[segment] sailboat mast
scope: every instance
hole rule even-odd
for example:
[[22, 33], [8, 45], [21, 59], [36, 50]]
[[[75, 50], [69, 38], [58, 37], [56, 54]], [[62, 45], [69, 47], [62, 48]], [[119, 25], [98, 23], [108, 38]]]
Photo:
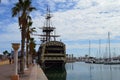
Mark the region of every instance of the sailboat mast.
[[90, 58], [91, 50], [91, 43], [89, 39], [89, 56]]
[[108, 57], [108, 48], [106, 43], [106, 50], [105, 48], [106, 52], [106, 57]]
[[101, 39], [99, 39], [99, 56], [101, 53]]
[[108, 37], [109, 49], [109, 58], [111, 61], [111, 57], [110, 46], [110, 32], [108, 32]]

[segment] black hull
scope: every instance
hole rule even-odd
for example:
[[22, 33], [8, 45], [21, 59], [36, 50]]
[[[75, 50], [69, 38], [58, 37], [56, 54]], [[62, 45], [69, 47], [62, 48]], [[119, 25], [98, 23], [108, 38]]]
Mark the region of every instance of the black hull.
[[44, 72], [48, 79], [49, 80], [66, 80], [66, 75], [67, 73], [65, 67], [61, 68], [57, 69], [59, 68], [56, 69], [52, 68], [48, 69], [44, 69]]
[[65, 62], [61, 61], [45, 61], [45, 62], [41, 64], [42, 68], [47, 69], [53, 69], [51, 68], [56, 69], [61, 69], [65, 67]]

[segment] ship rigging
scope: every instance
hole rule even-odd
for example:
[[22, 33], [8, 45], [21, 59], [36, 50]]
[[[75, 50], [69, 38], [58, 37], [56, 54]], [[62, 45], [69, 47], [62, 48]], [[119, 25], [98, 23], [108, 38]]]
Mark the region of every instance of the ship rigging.
[[37, 35], [41, 37], [41, 41], [42, 43], [40, 45], [38, 52], [38, 60], [40, 64], [41, 65], [45, 68], [56, 67], [63, 67], [65, 65], [66, 61], [66, 51], [65, 44], [63, 42], [55, 40], [57, 39], [55, 38], [60, 36], [59, 35], [55, 35], [54, 32], [56, 28], [51, 25], [51, 20], [52, 16], [50, 12], [50, 8], [47, 7], [47, 13], [45, 17], [45, 25], [39, 29], [42, 29], [43, 34], [39, 35]]

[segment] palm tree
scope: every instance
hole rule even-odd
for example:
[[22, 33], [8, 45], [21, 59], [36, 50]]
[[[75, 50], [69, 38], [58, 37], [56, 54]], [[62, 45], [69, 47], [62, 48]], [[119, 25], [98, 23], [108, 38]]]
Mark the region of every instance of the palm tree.
[[30, 36], [33, 32], [37, 32], [35, 31], [35, 27], [32, 27], [31, 29], [32, 24], [32, 20], [30, 16], [28, 16], [29, 20], [28, 18], [29, 22], [28, 20], [28, 26], [26, 32], [27, 30], [26, 35], [27, 33], [26, 38], [26, 63], [28, 68], [28, 58], [29, 48], [29, 44], [31, 36]]
[[32, 56], [32, 58], [34, 58], [36, 54], [35, 48], [36, 46], [34, 38], [30, 38], [30, 46], [29, 44], [30, 53]]
[[19, 0], [12, 9], [12, 17], [18, 16], [18, 20], [21, 31], [21, 57], [20, 70], [21, 73], [24, 73], [24, 53], [25, 39], [26, 35], [25, 37], [26, 33], [26, 30], [28, 22], [28, 20], [26, 19], [28, 19], [27, 16], [28, 18], [29, 13], [33, 11], [33, 10], [37, 10], [36, 9], [35, 7], [32, 7], [31, 2], [31, 0]]
[[3, 53], [5, 55], [9, 55], [9, 53], [6, 49]]

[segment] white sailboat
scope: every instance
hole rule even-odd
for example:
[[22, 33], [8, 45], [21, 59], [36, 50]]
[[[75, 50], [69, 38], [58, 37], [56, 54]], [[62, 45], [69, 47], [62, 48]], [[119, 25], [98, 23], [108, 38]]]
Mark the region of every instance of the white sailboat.
[[[103, 64], [104, 62], [104, 60], [99, 58], [95, 61], [95, 64]], [[99, 39], [99, 57], [101, 54], [101, 39]]]
[[111, 55], [111, 51], [110, 50], [111, 50], [110, 45], [110, 32], [108, 32], [108, 38], [109, 48], [109, 56], [108, 60], [103, 63], [106, 64], [110, 64], [108, 65], [116, 64], [120, 64], [120, 61], [116, 60], [118, 61], [112, 59]]
[[89, 39], [89, 53], [87, 58], [86, 59], [85, 63], [94, 63], [95, 62], [93, 58], [94, 57], [89, 56], [91, 55], [91, 41]]

